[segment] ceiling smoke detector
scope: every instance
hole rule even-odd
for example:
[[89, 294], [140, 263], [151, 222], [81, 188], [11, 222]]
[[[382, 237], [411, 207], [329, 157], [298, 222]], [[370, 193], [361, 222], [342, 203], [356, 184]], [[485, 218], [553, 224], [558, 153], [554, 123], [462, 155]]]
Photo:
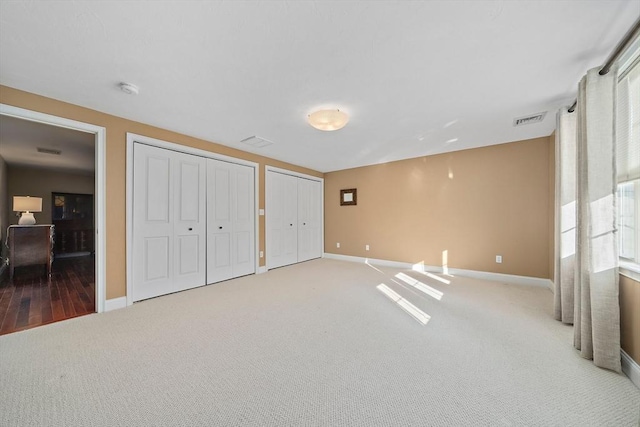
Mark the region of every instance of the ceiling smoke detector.
[[61, 151], [60, 150], [45, 148], [41, 147], [37, 147], [37, 152], [42, 153], [54, 155], [61, 155]]
[[131, 95], [138, 95], [139, 93], [139, 88], [135, 85], [129, 83], [121, 82], [119, 85], [120, 89], [125, 93]]
[[515, 127], [529, 124], [538, 123], [543, 121], [545, 117], [547, 112], [540, 112], [542, 113], [537, 113], [532, 115], [513, 119], [513, 126]]

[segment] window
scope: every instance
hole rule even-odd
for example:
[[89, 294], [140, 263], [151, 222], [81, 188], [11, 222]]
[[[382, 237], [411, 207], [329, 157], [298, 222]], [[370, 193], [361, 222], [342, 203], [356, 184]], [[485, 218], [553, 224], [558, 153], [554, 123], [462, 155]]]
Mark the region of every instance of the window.
[[618, 182], [617, 191], [619, 254], [622, 267], [630, 267], [640, 273], [640, 39], [637, 39], [632, 48], [620, 60], [620, 76], [618, 84], [617, 127], [616, 145], [617, 153], [617, 176]]
[[624, 260], [635, 262], [637, 261], [638, 235], [637, 230], [638, 220], [637, 215], [639, 210], [636, 202], [640, 197], [637, 198], [640, 181], [622, 183], [617, 188], [618, 202], [618, 220], [619, 242], [619, 256]]

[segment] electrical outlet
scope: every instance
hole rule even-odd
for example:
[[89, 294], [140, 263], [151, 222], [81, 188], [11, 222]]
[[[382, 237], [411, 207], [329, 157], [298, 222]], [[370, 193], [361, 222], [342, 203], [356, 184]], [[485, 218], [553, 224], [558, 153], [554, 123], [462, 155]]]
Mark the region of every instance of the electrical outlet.
[[264, 257], [264, 251], [260, 251], [259, 253], [259, 257], [262, 258]]
[[340, 242], [336, 243], [336, 247], [339, 248], [340, 248], [340, 243], [338, 243]]
[[496, 255], [496, 263], [502, 263], [502, 256], [500, 255]]
[[369, 251], [370, 248], [369, 245], [365, 245], [365, 250], [368, 251]]

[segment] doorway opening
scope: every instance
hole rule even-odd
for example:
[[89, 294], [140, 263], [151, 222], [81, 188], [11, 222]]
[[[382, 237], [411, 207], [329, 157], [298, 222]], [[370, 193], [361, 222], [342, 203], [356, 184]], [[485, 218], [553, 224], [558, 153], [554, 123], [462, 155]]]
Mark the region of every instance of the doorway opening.
[[[105, 179], [104, 158], [106, 131], [101, 127], [6, 105], [0, 104], [0, 234], [2, 241], [0, 255], [0, 335], [82, 315], [105, 310]], [[52, 226], [54, 239], [47, 243], [53, 253], [50, 276], [46, 265], [31, 263], [19, 251], [28, 249], [33, 243], [18, 240], [19, 231], [28, 231], [29, 226], [19, 225], [12, 203], [13, 196], [32, 196], [42, 199], [41, 211], [34, 213], [38, 227]], [[73, 229], [79, 224], [83, 230]], [[19, 262], [12, 264], [12, 257]]]

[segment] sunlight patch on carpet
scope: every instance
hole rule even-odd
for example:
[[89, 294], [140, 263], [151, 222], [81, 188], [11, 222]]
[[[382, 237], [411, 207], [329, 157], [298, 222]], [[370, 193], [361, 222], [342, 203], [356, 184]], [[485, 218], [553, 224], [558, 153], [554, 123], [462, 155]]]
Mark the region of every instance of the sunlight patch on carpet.
[[384, 284], [380, 284], [376, 287], [385, 295], [401, 307], [405, 311], [409, 314], [415, 319], [422, 324], [425, 325], [427, 324], [431, 317], [402, 297], [394, 291]]
[[444, 294], [440, 291], [412, 277], [411, 277], [404, 273], [399, 273], [394, 276], [401, 280], [405, 283], [426, 294], [436, 299], [437, 300], [441, 300]]

